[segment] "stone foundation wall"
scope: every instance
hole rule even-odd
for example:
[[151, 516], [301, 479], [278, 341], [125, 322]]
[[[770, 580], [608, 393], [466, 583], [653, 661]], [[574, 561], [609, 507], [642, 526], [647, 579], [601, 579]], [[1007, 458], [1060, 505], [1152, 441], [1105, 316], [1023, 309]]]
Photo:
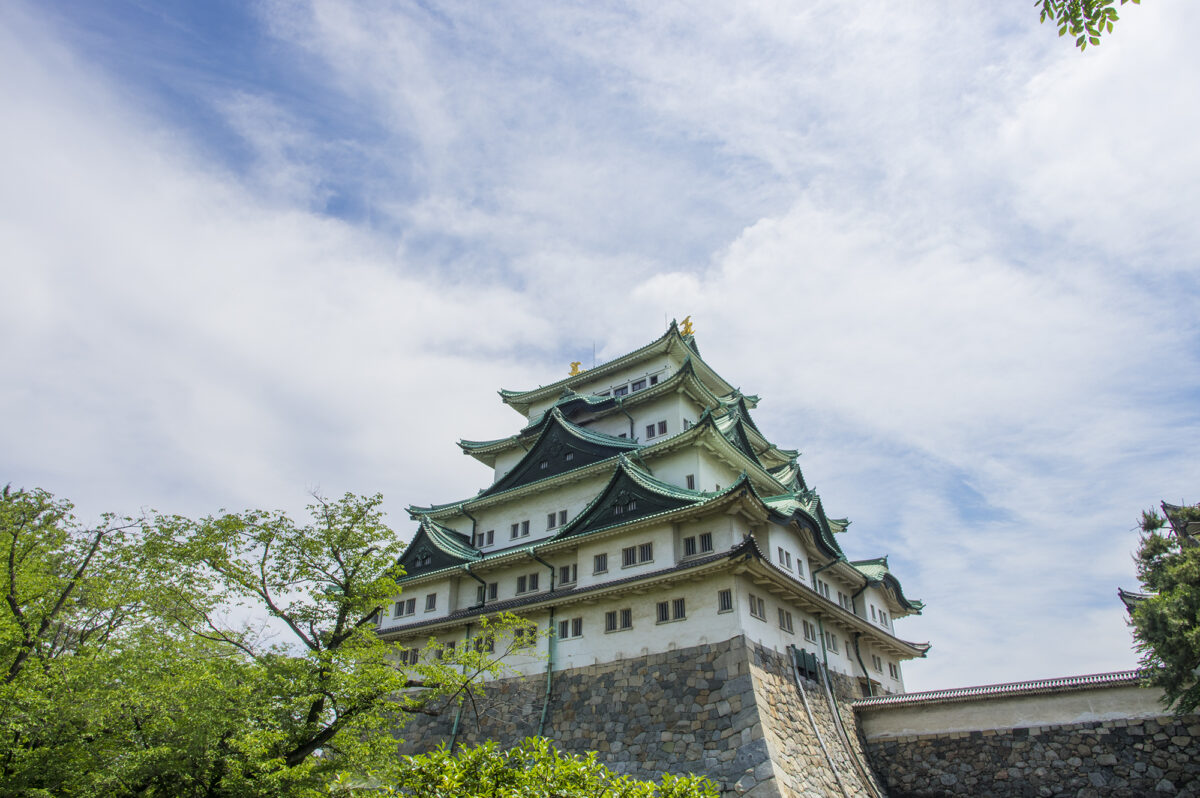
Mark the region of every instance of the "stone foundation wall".
[[946, 798], [964, 796], [1071, 798], [1142, 798], [1155, 795], [1200, 798], [1200, 715], [1179, 719], [1168, 717], [1108, 720], [1064, 725], [923, 735], [868, 741], [870, 760], [885, 781], [891, 798]]
[[[728, 641], [598, 665], [555, 672], [543, 733], [567, 752], [597, 751], [600, 760], [616, 771], [645, 778], [658, 778], [664, 773], [699, 773], [715, 780], [729, 798], [792, 798], [796, 796], [872, 796], [853, 767], [847, 748], [838, 735], [827, 698], [819, 684], [805, 680], [809, 706], [839, 775], [834, 775], [791, 676], [787, 658], [737, 638]], [[471, 745], [492, 738], [504, 747], [537, 733], [546, 691], [545, 676], [504, 680], [486, 686], [473, 702], [463, 703], [456, 744]], [[452, 711], [436, 717], [417, 717], [404, 728], [400, 753], [418, 753], [450, 741], [456, 714]], [[864, 760], [849, 704], [855, 696], [852, 681], [835, 675], [835, 689], [855, 754]]]
[[799, 692], [787, 656], [755, 647], [752, 658], [756, 703], [760, 708], [766, 741], [781, 794], [785, 796], [847, 796], [869, 798], [882, 794], [877, 781], [869, 769], [863, 743], [855, 727], [856, 719], [851, 703], [856, 696], [856, 682], [840, 674], [830, 673], [832, 691], [846, 734], [844, 740], [840, 734], [823, 683], [801, 679], [804, 695]]

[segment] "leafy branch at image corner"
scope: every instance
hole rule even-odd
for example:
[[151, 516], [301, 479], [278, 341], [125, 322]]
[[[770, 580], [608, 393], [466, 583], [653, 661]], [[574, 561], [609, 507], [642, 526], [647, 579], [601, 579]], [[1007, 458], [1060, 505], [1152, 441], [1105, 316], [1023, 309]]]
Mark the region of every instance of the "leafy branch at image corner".
[[[1035, 6], [1040, 8], [1040, 22], [1045, 23], [1049, 18], [1058, 28], [1059, 37], [1069, 34], [1075, 37], [1075, 44], [1082, 53], [1089, 45], [1098, 46], [1102, 35], [1113, 31], [1114, 25], [1118, 20], [1118, 12], [1115, 6], [1116, 0], [1036, 0]], [[1140, 5], [1140, 0], [1118, 0], [1122, 6], [1130, 2]]]

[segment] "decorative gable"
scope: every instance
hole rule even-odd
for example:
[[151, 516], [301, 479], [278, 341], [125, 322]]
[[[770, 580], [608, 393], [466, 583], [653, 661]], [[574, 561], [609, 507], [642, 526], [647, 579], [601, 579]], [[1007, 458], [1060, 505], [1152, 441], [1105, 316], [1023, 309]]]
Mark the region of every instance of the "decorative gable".
[[408, 577], [474, 561], [480, 558], [480, 553], [470, 545], [469, 539], [464, 535], [423, 517], [419, 529], [398, 561]]
[[590, 431], [566, 421], [559, 409], [555, 408], [547, 414], [541, 431], [529, 452], [505, 475], [479, 495], [487, 496], [510, 490], [529, 483], [549, 478], [617, 455], [638, 448], [637, 442]]
[[622, 456], [607, 486], [579, 516], [560, 531], [556, 538], [566, 538], [622, 524], [699, 503], [709, 498], [709, 494], [684, 489], [659, 482], [631, 464]]

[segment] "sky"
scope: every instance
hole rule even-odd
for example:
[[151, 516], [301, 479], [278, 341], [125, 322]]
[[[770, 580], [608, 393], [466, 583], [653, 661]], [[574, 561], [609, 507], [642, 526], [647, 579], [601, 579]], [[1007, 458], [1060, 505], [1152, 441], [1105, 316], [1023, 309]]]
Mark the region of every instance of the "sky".
[[692, 316], [703, 357], [732, 383], [763, 398], [754, 418], [777, 445], [802, 450], [801, 466], [830, 513], [853, 521], [840, 542], [852, 559], [889, 555], [893, 572], [927, 610], [896, 625], [900, 637], [934, 644], [928, 658], [904, 666], [910, 691], [1126, 669], [1137, 663], [1116, 588], [1135, 588], [1136, 517], [1159, 501], [1200, 502], [1200, 54], [1194, 46], [1200, 3], [1126, 5], [1114, 33], [1082, 54], [1038, 19], [1033, 4], [905, 1], [482, 3], [123, 0], [12, 0], [0, 5], [0, 483], [43, 488], [74, 502], [81, 521], [151, 510], [196, 515], [256, 507], [303, 513], [310, 494], [381, 493], [398, 535], [414, 532], [404, 507], [459, 499], [490, 483], [490, 473], [453, 444], [515, 433], [522, 421], [495, 393], [560, 380], [572, 360], [605, 361], [659, 337], [670, 319]]

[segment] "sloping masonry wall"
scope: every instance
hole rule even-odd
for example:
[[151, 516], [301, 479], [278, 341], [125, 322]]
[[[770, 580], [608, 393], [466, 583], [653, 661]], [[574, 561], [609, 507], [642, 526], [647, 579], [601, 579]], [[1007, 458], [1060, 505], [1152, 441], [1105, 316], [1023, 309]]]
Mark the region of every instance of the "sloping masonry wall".
[[664, 773], [699, 773], [714, 779], [728, 798], [792, 798], [796, 796], [836, 796], [840, 798], [872, 798], [883, 794], [866, 768], [863, 747], [853, 725], [854, 682], [833, 673], [829, 684], [802, 679], [798, 688], [788, 657], [736, 638], [724, 642], [554, 673], [547, 704], [545, 678], [509, 679], [488, 685], [460, 712], [417, 718], [404, 728], [400, 753], [417, 753], [454, 740], [457, 745], [472, 745], [490, 738], [508, 746], [540, 730], [568, 752], [597, 751], [601, 761], [618, 772], [654, 779]]
[[873, 699], [858, 703], [859, 721], [873, 766], [893, 798], [950, 798], [954, 796], [1112, 798], [1141, 798], [1145, 796], [1178, 796], [1200, 798], [1200, 716], [1163, 717], [1159, 691], [1137, 686], [1135, 674], [1124, 673], [971, 689], [982, 693], [968, 696], [956, 695], [966, 690]]

